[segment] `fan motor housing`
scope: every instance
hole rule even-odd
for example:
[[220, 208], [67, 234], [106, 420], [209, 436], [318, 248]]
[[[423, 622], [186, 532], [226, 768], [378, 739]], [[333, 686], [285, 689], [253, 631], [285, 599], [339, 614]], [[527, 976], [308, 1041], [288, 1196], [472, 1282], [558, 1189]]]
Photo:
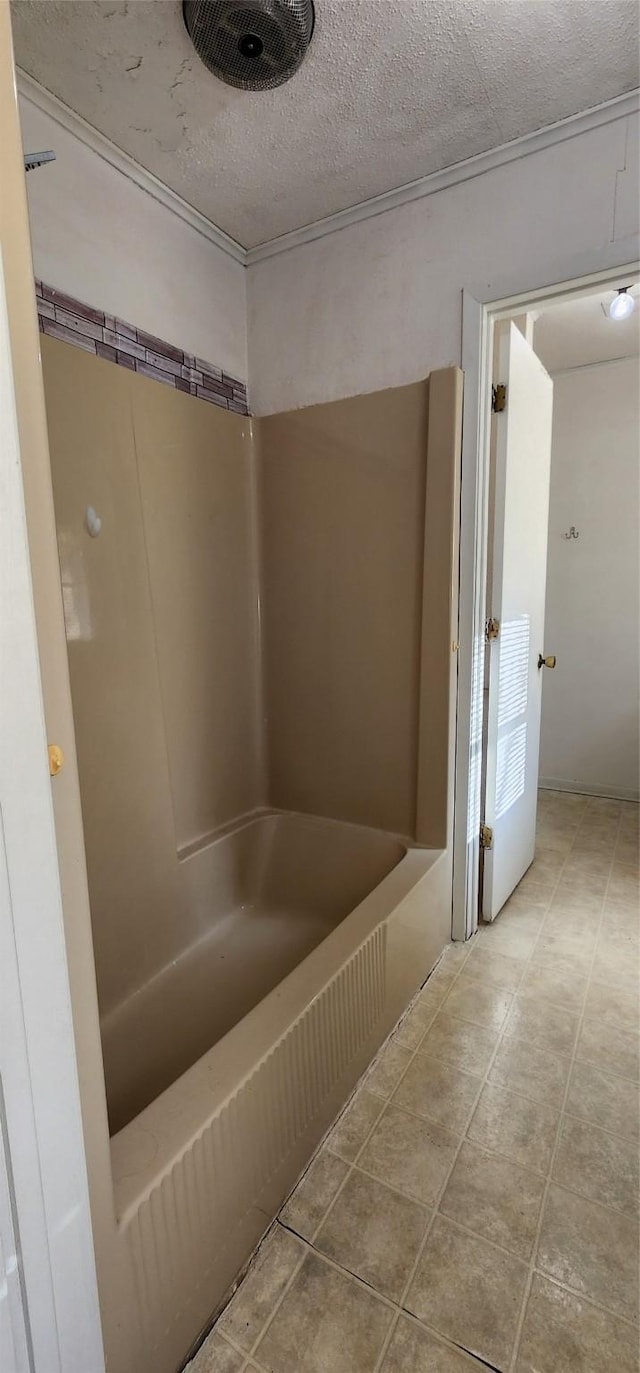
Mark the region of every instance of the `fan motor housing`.
[[259, 91], [272, 89], [290, 79], [304, 60], [312, 37], [315, 19], [313, 0], [184, 0], [183, 11], [187, 31], [200, 58], [211, 72], [226, 83], [240, 89]]

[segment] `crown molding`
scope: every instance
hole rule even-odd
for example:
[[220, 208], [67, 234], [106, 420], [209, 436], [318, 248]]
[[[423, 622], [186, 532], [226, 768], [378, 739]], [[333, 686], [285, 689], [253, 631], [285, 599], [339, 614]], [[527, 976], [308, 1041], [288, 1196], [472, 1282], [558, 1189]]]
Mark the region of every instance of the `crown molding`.
[[157, 177], [145, 169], [131, 157], [26, 73], [20, 68], [17, 72], [17, 88], [21, 97], [50, 117], [64, 129], [77, 138], [110, 165], [237, 262], [246, 265], [246, 251], [242, 246], [184, 200]]
[[615, 121], [637, 114], [640, 110], [640, 88], [631, 92], [413, 181], [269, 240], [248, 250], [203, 215], [26, 73], [18, 69], [17, 86], [21, 96], [53, 119], [130, 180], [237, 262], [245, 266], [255, 264], [358, 223], [441, 191]]
[[246, 266], [252, 265], [355, 224], [431, 195], [613, 122], [638, 113], [640, 109], [640, 88], [550, 125], [413, 181], [265, 242], [246, 251]]

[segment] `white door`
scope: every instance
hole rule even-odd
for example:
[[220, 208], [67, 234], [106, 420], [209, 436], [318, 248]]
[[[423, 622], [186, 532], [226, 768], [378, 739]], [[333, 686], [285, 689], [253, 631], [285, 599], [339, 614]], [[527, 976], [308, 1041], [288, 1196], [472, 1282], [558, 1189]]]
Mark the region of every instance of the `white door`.
[[27, 535], [24, 477], [42, 461], [34, 416], [44, 415], [34, 291], [8, 5], [0, 4], [0, 411], [0, 1368], [3, 1373], [104, 1373], [104, 1366], [73, 1030], [53, 806], [54, 779], [50, 778], [30, 553]]
[[488, 643], [484, 823], [493, 831], [492, 846], [484, 850], [482, 912], [484, 919], [493, 921], [534, 859], [543, 669], [537, 664], [547, 653], [544, 643], [544, 622], [553, 392], [553, 382], [518, 328], [512, 322], [499, 338], [497, 379], [506, 385], [506, 408], [495, 416], [494, 512], [488, 613], [499, 624], [498, 637]]

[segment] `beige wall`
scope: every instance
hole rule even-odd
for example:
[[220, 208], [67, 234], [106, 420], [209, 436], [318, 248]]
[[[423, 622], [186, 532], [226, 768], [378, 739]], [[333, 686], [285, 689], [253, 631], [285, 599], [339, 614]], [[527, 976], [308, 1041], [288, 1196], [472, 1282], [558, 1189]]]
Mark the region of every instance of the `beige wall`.
[[130, 380], [143, 522], [178, 848], [185, 847], [230, 820], [264, 802], [258, 672], [259, 666], [257, 572], [250, 421], [146, 380], [143, 387]]
[[265, 693], [270, 797], [274, 805], [330, 816], [411, 835], [416, 827], [416, 771], [428, 409], [427, 382], [263, 419], [258, 423], [262, 561], [265, 608]]
[[[640, 742], [638, 712], [640, 645], [640, 570], [638, 548], [640, 513], [639, 457], [640, 388], [637, 356], [568, 372], [554, 377], [554, 388], [545, 635], [546, 651], [558, 656], [557, 671], [544, 675], [539, 776], [544, 784], [638, 799]], [[564, 538], [571, 525], [579, 531], [579, 539]]]
[[[191, 940], [176, 851], [262, 802], [259, 734], [256, 563], [253, 551], [249, 422], [52, 339], [43, 338], [43, 358], [52, 468], [100, 1002], [103, 1013], [169, 961]], [[91, 504], [103, 521], [99, 538], [89, 537], [84, 514]]]

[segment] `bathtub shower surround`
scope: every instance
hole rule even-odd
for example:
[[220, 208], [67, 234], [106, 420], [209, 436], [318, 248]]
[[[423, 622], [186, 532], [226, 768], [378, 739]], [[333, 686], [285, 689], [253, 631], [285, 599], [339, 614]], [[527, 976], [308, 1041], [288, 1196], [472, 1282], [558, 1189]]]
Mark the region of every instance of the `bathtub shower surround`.
[[[45, 331], [42, 350], [107, 1097], [112, 1137], [92, 1186], [105, 1343], [112, 1373], [174, 1373], [215, 1312], [358, 1077], [435, 963], [450, 936], [455, 581], [462, 374], [451, 368], [410, 387], [255, 421], [171, 385], [157, 386], [149, 367], [111, 366], [97, 352], [108, 323], [76, 316], [86, 330], [81, 348]], [[62, 330], [69, 303], [42, 298]], [[100, 513], [100, 538], [91, 538], [85, 519], [89, 506]]]
[[[99, 1004], [103, 1017], [136, 992], [204, 933], [188, 910], [178, 853], [263, 803], [257, 642], [256, 567], [253, 533], [251, 457], [248, 420], [44, 335], [42, 349], [54, 495], [89, 882]], [[101, 537], [92, 540], [84, 526], [87, 506], [100, 512]]]
[[39, 327], [41, 332], [191, 395], [237, 413], [248, 415], [247, 385], [225, 371], [110, 314], [103, 312], [36, 280], [36, 292]]
[[260, 420], [259, 432], [264, 610], [264, 683], [269, 726], [267, 741], [271, 787], [275, 803], [289, 809], [310, 811], [416, 837], [416, 768], [419, 710], [428, 407], [428, 387], [420, 384]]

